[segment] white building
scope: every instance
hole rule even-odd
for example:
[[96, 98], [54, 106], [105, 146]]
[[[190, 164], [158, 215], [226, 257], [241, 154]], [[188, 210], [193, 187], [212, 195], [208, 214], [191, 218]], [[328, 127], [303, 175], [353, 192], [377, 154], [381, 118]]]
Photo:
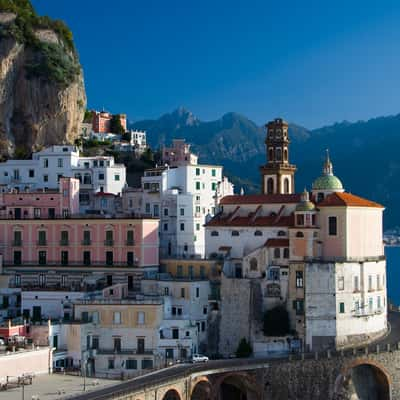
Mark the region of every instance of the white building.
[[58, 182], [61, 177], [74, 177], [80, 180], [80, 203], [83, 208], [88, 207], [90, 203], [92, 194], [96, 192], [103, 192], [116, 194], [121, 193], [126, 184], [126, 170], [124, 165], [120, 164], [115, 164], [113, 157], [106, 156], [86, 157], [81, 157], [76, 146], [66, 145], [55, 145], [38, 152], [34, 153], [31, 160], [8, 160], [4, 163], [0, 163], [0, 185], [20, 190], [45, 188], [54, 189], [58, 188]]
[[215, 209], [220, 198], [233, 193], [233, 186], [222, 174], [222, 167], [214, 165], [187, 164], [170, 168], [168, 165], [147, 170], [142, 178], [142, 187], [141, 191], [129, 189], [123, 192], [123, 206], [125, 212], [148, 215], [160, 218], [160, 255], [167, 257], [203, 257], [205, 253], [204, 232], [204, 225], [207, 218], [215, 214]]

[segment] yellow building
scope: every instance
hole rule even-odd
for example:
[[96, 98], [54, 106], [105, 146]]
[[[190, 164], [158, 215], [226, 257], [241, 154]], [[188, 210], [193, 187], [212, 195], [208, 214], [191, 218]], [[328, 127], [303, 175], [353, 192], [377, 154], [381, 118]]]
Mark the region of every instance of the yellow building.
[[218, 260], [192, 259], [163, 259], [160, 261], [161, 271], [168, 273], [174, 278], [181, 279], [183, 278], [188, 279], [200, 279], [219, 280], [222, 268], [222, 264]]

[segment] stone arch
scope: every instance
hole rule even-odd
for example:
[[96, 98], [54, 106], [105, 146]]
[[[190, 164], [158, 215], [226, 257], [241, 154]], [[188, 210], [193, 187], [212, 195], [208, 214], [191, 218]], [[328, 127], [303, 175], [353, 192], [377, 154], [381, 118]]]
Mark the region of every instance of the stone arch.
[[383, 365], [371, 359], [357, 359], [345, 365], [335, 382], [334, 391], [334, 399], [365, 400], [391, 400], [392, 379], [389, 373]]
[[172, 389], [167, 390], [163, 397], [162, 396], [162, 400], [182, 400], [182, 399], [181, 395], [180, 395], [178, 390], [174, 388], [170, 388]]
[[[259, 384], [254, 377], [246, 373], [242, 372], [231, 372], [233, 373], [222, 374], [214, 381], [213, 386], [213, 393], [216, 398], [223, 400], [232, 400], [235, 398], [239, 398], [244, 400], [249, 399], [248, 393], [254, 394], [249, 398], [261, 398], [261, 390], [262, 390], [259, 386]], [[231, 392], [229, 388], [229, 387], [231, 387]]]
[[213, 389], [212, 384], [208, 378], [204, 376], [202, 376], [195, 378], [191, 383], [190, 400], [208, 400], [212, 399], [212, 393]]

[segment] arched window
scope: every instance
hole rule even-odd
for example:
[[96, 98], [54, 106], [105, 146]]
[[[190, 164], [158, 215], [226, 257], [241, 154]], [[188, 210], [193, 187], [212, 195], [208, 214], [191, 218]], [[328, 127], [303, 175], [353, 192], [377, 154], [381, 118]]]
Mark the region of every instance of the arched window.
[[269, 149], [269, 158], [268, 156], [269, 161], [273, 161], [273, 149], [271, 146]]
[[284, 161], [287, 161], [288, 159], [288, 152], [286, 148], [284, 150]]
[[324, 200], [324, 193], [320, 192], [319, 194], [318, 192], [317, 198], [317, 202], [320, 202]]
[[279, 230], [277, 235], [280, 236], [286, 236], [286, 233], [285, 232], [281, 230], [280, 232]]
[[256, 258], [252, 258], [250, 261], [250, 270], [252, 271], [256, 271], [257, 269], [257, 260]]
[[277, 161], [281, 161], [282, 159], [282, 152], [281, 148], [277, 148], [276, 151], [276, 159]]
[[273, 178], [268, 178], [267, 183], [267, 194], [273, 194], [274, 190], [274, 183]]
[[84, 175], [83, 184], [91, 184], [92, 182], [92, 178], [90, 174], [89, 173], [85, 173]]
[[284, 180], [284, 193], [288, 194], [289, 192], [289, 180], [290, 179], [286, 178]]
[[263, 233], [260, 231], [258, 230], [254, 232], [254, 236], [263, 236]]
[[219, 232], [217, 231], [212, 231], [211, 234], [212, 237], [216, 237], [219, 236]]
[[296, 237], [299, 238], [303, 238], [304, 236], [303, 232], [298, 231], [296, 234]]
[[274, 251], [274, 258], [280, 258], [280, 248], [275, 248]]
[[284, 258], [288, 259], [289, 257], [289, 248], [284, 248], [283, 255]]
[[230, 235], [235, 236], [239, 236], [239, 232], [237, 231], [232, 231], [232, 234]]

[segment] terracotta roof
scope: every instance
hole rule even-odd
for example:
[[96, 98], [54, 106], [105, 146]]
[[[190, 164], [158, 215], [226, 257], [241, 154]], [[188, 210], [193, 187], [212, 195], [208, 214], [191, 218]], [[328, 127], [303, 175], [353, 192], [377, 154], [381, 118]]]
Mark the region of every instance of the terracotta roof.
[[223, 197], [220, 202], [220, 205], [250, 204], [265, 204], [288, 203], [298, 203], [301, 199], [301, 194], [256, 194], [254, 195], [231, 195]]
[[252, 218], [252, 213], [248, 216], [239, 216], [232, 219], [229, 215], [225, 216], [217, 215], [205, 225], [209, 227], [216, 226], [255, 226], [253, 227], [262, 226], [267, 226], [286, 227], [294, 225], [294, 215], [280, 217], [277, 221], [277, 216], [262, 216], [255, 219]]
[[265, 246], [268, 247], [288, 247], [289, 245], [289, 239], [277, 238], [270, 238], [265, 242]]
[[94, 195], [97, 197], [108, 196], [116, 196], [115, 194], [106, 192], [98, 192]]
[[335, 192], [326, 197], [324, 200], [317, 204], [318, 207], [333, 207], [337, 206], [350, 207], [364, 207], [381, 208], [385, 208], [382, 205], [349, 193], [344, 193]]

